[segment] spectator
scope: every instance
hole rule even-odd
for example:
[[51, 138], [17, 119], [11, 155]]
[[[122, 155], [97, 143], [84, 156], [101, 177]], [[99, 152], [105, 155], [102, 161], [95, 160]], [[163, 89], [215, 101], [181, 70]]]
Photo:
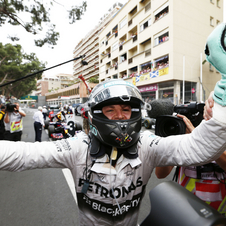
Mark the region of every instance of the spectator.
[[44, 121], [43, 115], [42, 112], [42, 108], [40, 105], [38, 108], [38, 111], [35, 112], [33, 117], [34, 121], [35, 137], [35, 141], [37, 141], [41, 142], [42, 131], [42, 127], [44, 127], [45, 126]]
[[2, 95], [0, 95], [0, 104], [5, 104], [5, 97]]
[[19, 107], [19, 103], [17, 102], [14, 103], [15, 106], [12, 112], [9, 112], [8, 108], [8, 104], [6, 107], [6, 113], [4, 118], [5, 128], [5, 138], [6, 140], [15, 141], [21, 141], [23, 126], [22, 118], [26, 116], [25, 112]]
[[5, 105], [1, 104], [0, 119], [0, 140], [4, 140], [5, 128], [4, 122], [5, 112], [6, 108]]
[[69, 105], [65, 105], [64, 110], [65, 108], [65, 114], [73, 114], [73, 112], [71, 108], [70, 109]]
[[46, 106], [43, 106], [42, 112], [44, 120], [46, 120], [46, 119], [48, 112], [46, 108]]

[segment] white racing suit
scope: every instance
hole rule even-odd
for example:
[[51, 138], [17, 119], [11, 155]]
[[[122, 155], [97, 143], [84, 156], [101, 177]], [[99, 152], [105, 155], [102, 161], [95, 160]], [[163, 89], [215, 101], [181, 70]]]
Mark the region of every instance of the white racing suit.
[[[191, 134], [174, 136], [163, 138], [158, 137], [148, 131], [141, 133], [140, 141], [138, 143], [138, 151], [139, 157], [135, 159], [127, 159], [122, 155], [117, 162], [116, 167], [111, 169], [107, 155], [98, 159], [93, 163], [88, 151], [88, 143], [89, 141], [87, 136], [80, 136], [54, 142], [39, 142], [33, 143], [0, 141], [1, 150], [0, 153], [0, 170], [19, 171], [40, 168], [69, 168], [73, 176], [76, 189], [80, 214], [80, 225], [97, 225], [110, 226], [114, 225], [121, 226], [132, 226], [137, 224], [138, 213], [145, 190], [147, 184], [153, 170], [156, 166], [175, 165], [201, 165], [219, 157], [226, 148], [226, 125], [215, 120], [211, 119], [210, 121], [201, 123]], [[89, 184], [84, 182], [89, 177]], [[86, 191], [82, 194], [82, 188]]]

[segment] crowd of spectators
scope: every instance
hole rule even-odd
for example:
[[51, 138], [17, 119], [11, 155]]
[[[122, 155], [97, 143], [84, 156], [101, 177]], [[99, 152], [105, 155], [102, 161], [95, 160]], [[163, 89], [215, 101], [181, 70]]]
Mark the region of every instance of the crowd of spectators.
[[168, 8], [167, 10], [155, 16], [155, 20], [154, 23], [158, 21], [158, 20], [162, 18], [166, 15], [168, 14]]
[[167, 35], [163, 36], [161, 39], [160, 37], [157, 43], [154, 44], [157, 45], [158, 45], [168, 40], [169, 40], [169, 36]]
[[[150, 68], [149, 66], [144, 68], [140, 71], [140, 75], [153, 71], [154, 71], [168, 67], [169, 67], [169, 63], [168, 61], [166, 62], [161, 62], [157, 63], [155, 67], [153, 69], [150, 65]], [[125, 72], [122, 76], [123, 79], [130, 78], [138, 76], [138, 72], [135, 72], [131, 73], [131, 74], [127, 76], [127, 75]]]
[[155, 67], [154, 66], [154, 71], [157, 70], [162, 69], [168, 67], [169, 67], [169, 62], [168, 61], [166, 62], [161, 62], [157, 63]]

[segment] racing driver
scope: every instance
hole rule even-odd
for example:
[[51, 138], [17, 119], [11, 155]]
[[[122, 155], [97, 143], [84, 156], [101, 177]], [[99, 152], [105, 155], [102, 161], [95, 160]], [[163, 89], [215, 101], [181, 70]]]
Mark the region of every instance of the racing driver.
[[[157, 166], [175, 165], [182, 166], [205, 164], [220, 157], [226, 148], [226, 118], [221, 116], [226, 114], [226, 101], [223, 97], [225, 93], [226, 85], [224, 74], [226, 74], [226, 58], [225, 51], [222, 51], [222, 46], [226, 49], [223, 42], [218, 42], [225, 31], [225, 23], [217, 26], [208, 38], [206, 50], [207, 60], [215, 66], [222, 75], [222, 79], [216, 85], [214, 92], [214, 101], [213, 118], [208, 121], [204, 121], [189, 134], [180, 135], [163, 138], [156, 136], [149, 131], [141, 132], [141, 107], [145, 106], [149, 111], [151, 110], [143, 101], [140, 93], [136, 86], [123, 80], [114, 79], [105, 81], [97, 85], [91, 93], [88, 102], [88, 118], [90, 126], [90, 131], [89, 135], [80, 136], [53, 142], [30, 143], [20, 142], [0, 141], [1, 150], [0, 155], [0, 170], [21, 171], [40, 168], [70, 168], [73, 177], [77, 194], [80, 217], [80, 225], [102, 225], [133, 226], [137, 225], [138, 213], [145, 190], [146, 185], [151, 176], [153, 169]], [[219, 62], [219, 57], [224, 59]]]

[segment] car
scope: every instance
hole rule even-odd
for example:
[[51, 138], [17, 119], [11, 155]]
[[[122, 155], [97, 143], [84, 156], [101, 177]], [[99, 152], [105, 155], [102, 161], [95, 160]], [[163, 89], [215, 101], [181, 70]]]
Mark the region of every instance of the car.
[[60, 106], [58, 105], [50, 105], [48, 109], [48, 114], [50, 121], [51, 121], [54, 116], [60, 111]]
[[[67, 116], [62, 111], [58, 113], [53, 117], [52, 121], [49, 122], [48, 129], [49, 138], [52, 138], [52, 140], [59, 140], [65, 138], [67, 138], [73, 136], [72, 131], [76, 132], [74, 131], [82, 130], [82, 126], [79, 122], [75, 122], [71, 123], [71, 121], [68, 121]], [[72, 118], [70, 117], [69, 117], [70, 119]]]
[[78, 104], [74, 107], [74, 112], [76, 116], [79, 115], [81, 115], [79, 111], [78, 112], [78, 108], [81, 104], [82, 103]]
[[60, 106], [58, 105], [52, 105], [48, 106], [48, 116], [51, 111], [55, 112], [59, 112], [60, 108]]
[[44, 120], [45, 128], [46, 129], [48, 129], [49, 125], [49, 122], [51, 122], [53, 118], [60, 110], [60, 106], [58, 105], [52, 105], [48, 106], [47, 114], [49, 118], [49, 120]]

